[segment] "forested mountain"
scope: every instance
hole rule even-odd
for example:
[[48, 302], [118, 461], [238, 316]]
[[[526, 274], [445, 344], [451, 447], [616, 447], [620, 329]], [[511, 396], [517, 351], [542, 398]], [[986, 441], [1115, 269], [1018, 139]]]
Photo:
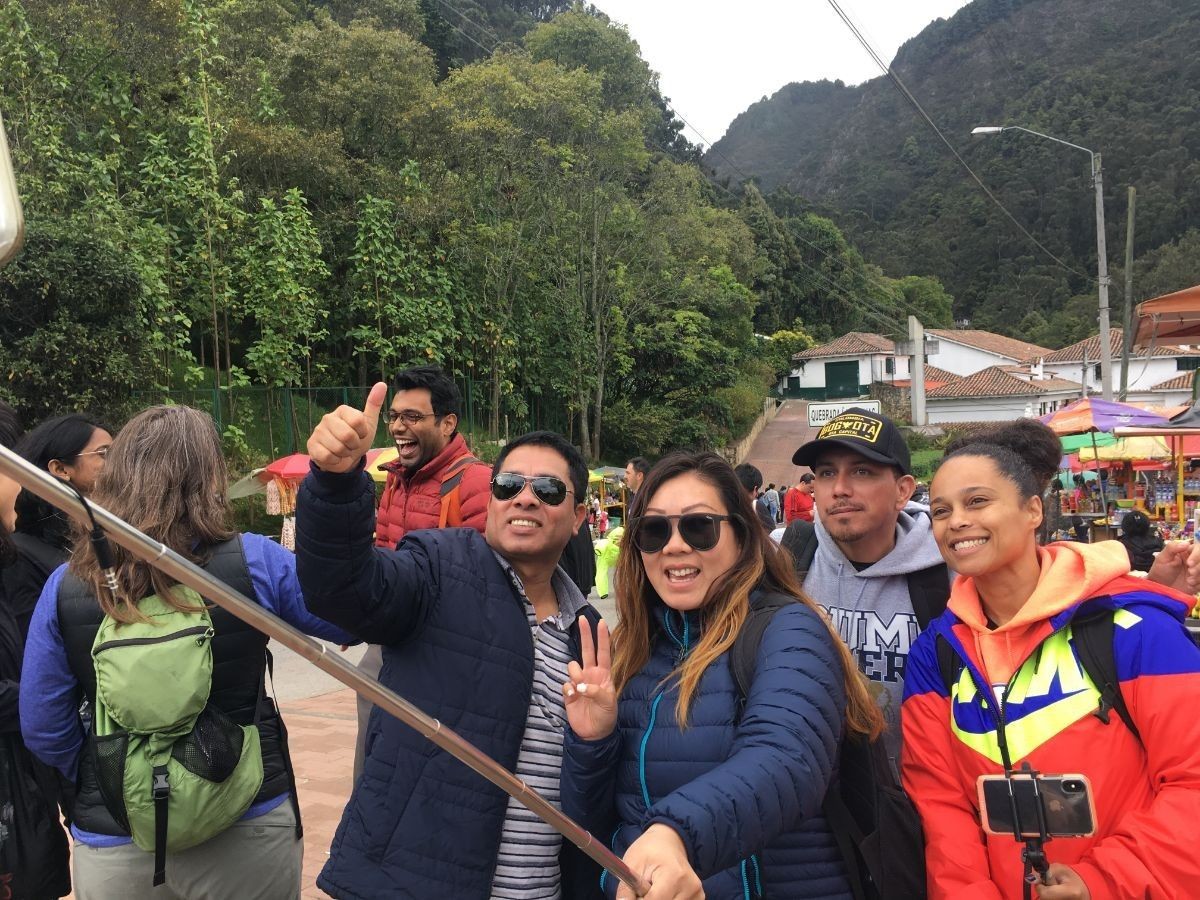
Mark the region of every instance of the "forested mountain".
[[261, 404], [232, 401], [255, 390], [347, 386], [316, 399], [316, 408], [416, 361], [444, 364], [471, 390], [476, 427], [489, 436], [539, 424], [559, 428], [597, 457], [720, 445], [745, 434], [790, 352], [848, 329], [897, 330], [913, 308], [931, 325], [948, 325], [951, 299], [935, 279], [884, 273], [864, 261], [832, 222], [805, 208], [771, 208], [754, 188], [734, 193], [709, 183], [636, 43], [595, 10], [548, 0], [0, 0], [0, 101], [28, 220], [26, 250], [0, 277], [0, 397], [15, 403], [30, 423], [54, 412], [89, 408], [114, 420], [174, 389], [204, 389], [214, 406], [225, 396], [231, 445], [258, 428]]
[[969, 134], [978, 125], [1021, 125], [1093, 149], [1103, 156], [1113, 306], [1123, 301], [1122, 277], [1127, 185], [1137, 187], [1134, 298], [1138, 299], [1200, 283], [1200, 236], [1189, 232], [1200, 220], [1200, 3], [1184, 0], [975, 0], [948, 20], [937, 20], [900, 48], [892, 67], [970, 165], [1023, 225], [1067, 265], [1065, 269], [1036, 247], [993, 205], [889, 80], [882, 76], [854, 88], [838, 82], [791, 84], [742, 113], [704, 159], [730, 184], [752, 177], [777, 210], [818, 210], [830, 216], [869, 260], [889, 274], [921, 273], [938, 277], [955, 299], [954, 314], [974, 324], [1057, 347], [1095, 328], [1096, 247], [1089, 161], [1086, 154], [1018, 132], [976, 139]]

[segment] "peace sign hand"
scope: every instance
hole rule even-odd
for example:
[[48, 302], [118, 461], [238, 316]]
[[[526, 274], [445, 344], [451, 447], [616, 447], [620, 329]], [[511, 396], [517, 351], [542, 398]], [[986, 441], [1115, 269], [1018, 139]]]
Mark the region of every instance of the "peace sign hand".
[[387, 393], [387, 383], [379, 382], [374, 385], [362, 410], [344, 404], [323, 417], [308, 440], [307, 447], [310, 457], [323, 472], [347, 472], [353, 469], [372, 444], [376, 431], [381, 409]]
[[579, 617], [582, 665], [572, 660], [568, 666], [568, 682], [563, 684], [564, 703], [569, 724], [576, 735], [584, 740], [599, 740], [611, 734], [616, 724], [616, 695], [611, 676], [611, 658], [609, 632], [604, 620], [598, 624], [596, 646], [593, 646], [592, 629], [585, 617]]

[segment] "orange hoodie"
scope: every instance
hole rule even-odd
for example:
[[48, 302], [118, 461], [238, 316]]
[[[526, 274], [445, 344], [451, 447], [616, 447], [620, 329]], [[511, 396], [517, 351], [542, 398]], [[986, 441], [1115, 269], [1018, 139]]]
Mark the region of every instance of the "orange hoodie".
[[1116, 578], [1129, 572], [1129, 558], [1123, 546], [1114, 540], [1090, 545], [1071, 543], [1053, 544], [1038, 550], [1041, 573], [1037, 586], [1028, 600], [1010, 621], [994, 629], [989, 628], [973, 578], [956, 579], [948, 606], [971, 631], [976, 655], [983, 673], [992, 685], [1006, 685], [1019, 667], [1052, 630], [1050, 619], [1087, 597], [1094, 595]]
[[[1194, 599], [1128, 574], [1128, 556], [1116, 541], [1092, 545], [1056, 544], [1039, 551], [1041, 575], [1036, 589], [1017, 616], [1003, 626], [990, 631], [972, 578], [957, 579], [947, 609], [913, 644], [906, 669], [902, 721], [903, 784], [919, 810], [925, 830], [930, 900], [1014, 900], [1022, 896], [1021, 846], [1010, 836], [990, 836], [982, 832], [976, 790], [979, 776], [1002, 774], [1005, 754], [1018, 769], [1026, 760], [1041, 773], [1084, 774], [1091, 780], [1097, 832], [1088, 838], [1057, 838], [1046, 843], [1048, 860], [1068, 865], [1083, 879], [1093, 900], [1164, 900], [1200, 896], [1200, 862], [1190, 840], [1200, 816], [1200, 717], [1192, 711], [1200, 691], [1200, 654], [1181, 623]], [[1080, 664], [1070, 637], [1073, 618], [1101, 610], [1113, 611], [1113, 658], [1122, 695], [1141, 734], [1140, 741], [1114, 713], [1105, 724], [1096, 714], [1100, 695]], [[937, 655], [943, 640], [967, 667], [953, 684], [947, 684]], [[1005, 686], [1004, 703], [995, 703], [996, 685]]]

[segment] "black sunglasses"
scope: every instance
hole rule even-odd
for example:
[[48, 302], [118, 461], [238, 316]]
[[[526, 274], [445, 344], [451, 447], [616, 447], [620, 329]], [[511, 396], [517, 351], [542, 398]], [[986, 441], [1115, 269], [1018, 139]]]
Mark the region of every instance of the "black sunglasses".
[[573, 493], [562, 480], [554, 476], [529, 476], [508, 472], [500, 472], [491, 479], [491, 492], [493, 497], [502, 501], [510, 500], [519, 495], [527, 483], [531, 485], [534, 494], [538, 500], [551, 506], [562, 505], [568, 493]]
[[697, 551], [706, 551], [715, 547], [720, 538], [720, 522], [725, 521], [738, 521], [738, 516], [700, 513], [669, 515], [649, 515], [632, 518], [632, 543], [641, 551], [647, 553], [656, 553], [662, 550], [670, 540], [676, 526], [680, 535], [687, 544]]

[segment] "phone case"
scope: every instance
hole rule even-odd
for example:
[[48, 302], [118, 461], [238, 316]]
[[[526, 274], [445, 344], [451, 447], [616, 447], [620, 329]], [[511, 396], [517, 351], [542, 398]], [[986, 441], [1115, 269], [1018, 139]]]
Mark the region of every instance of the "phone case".
[[[1090, 782], [1083, 774], [1038, 775], [1036, 792], [1029, 774], [1013, 773], [1011, 780], [1023, 837], [1040, 837], [1037, 807], [1039, 798], [1045, 819], [1045, 837], [1086, 837], [1094, 834], [1096, 817]], [[983, 776], [978, 779], [977, 786], [981, 823], [987, 834], [1014, 837], [1015, 828], [1012, 799], [1009, 792], [1010, 777], [1003, 775]]]

